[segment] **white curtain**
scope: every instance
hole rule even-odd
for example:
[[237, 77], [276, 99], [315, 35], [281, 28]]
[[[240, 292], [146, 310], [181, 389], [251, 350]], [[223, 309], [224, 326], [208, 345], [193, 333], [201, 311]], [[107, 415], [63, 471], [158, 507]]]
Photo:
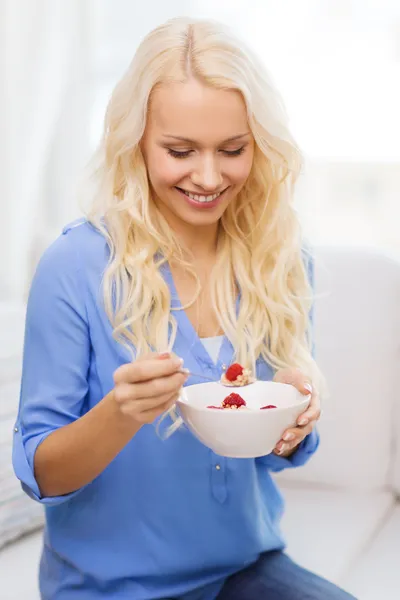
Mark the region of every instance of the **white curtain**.
[[[74, 167], [80, 166], [84, 142], [82, 138], [82, 109], [73, 93], [84, 78], [87, 65], [85, 52], [87, 29], [87, 0], [0, 0], [0, 78], [3, 92], [0, 98], [0, 171], [1, 193], [0, 246], [0, 299], [17, 301], [23, 298], [30, 274], [32, 252], [36, 253], [48, 221], [49, 202], [45, 193], [49, 185], [49, 172], [54, 166], [54, 155], [60, 153], [60, 145], [63, 141], [63, 153], [68, 147], [68, 175], [72, 178], [75, 173]], [[57, 197], [50, 200], [62, 208], [63, 202]], [[77, 119], [70, 113], [75, 109]]]
[[12, 471], [11, 460], [11, 448], [14, 422], [18, 403], [22, 343], [24, 324], [24, 300], [35, 261], [49, 240], [53, 229], [75, 212], [73, 188], [85, 153], [86, 139], [84, 123], [88, 122], [89, 103], [86, 90], [90, 89], [90, 82], [84, 82], [88, 66], [87, 38], [89, 31], [86, 0], [0, 0], [0, 268], [0, 546], [42, 524], [42, 508], [28, 499], [23, 493]]

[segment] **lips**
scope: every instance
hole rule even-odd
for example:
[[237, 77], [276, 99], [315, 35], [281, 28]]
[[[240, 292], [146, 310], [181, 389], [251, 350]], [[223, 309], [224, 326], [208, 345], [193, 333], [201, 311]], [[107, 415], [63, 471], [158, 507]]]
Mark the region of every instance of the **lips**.
[[196, 194], [182, 188], [177, 187], [176, 189], [187, 196], [189, 198], [195, 202], [204, 203], [206, 203], [205, 204], [214, 202], [225, 192], [227, 188], [226, 188], [220, 192], [214, 193], [215, 194], [204, 195]]

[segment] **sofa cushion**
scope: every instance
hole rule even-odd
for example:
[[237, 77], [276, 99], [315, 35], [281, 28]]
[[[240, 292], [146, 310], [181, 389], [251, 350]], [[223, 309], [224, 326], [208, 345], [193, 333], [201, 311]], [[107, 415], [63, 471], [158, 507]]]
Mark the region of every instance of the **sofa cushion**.
[[38, 532], [29, 535], [0, 550], [0, 579], [1, 585], [0, 592], [0, 597], [5, 600], [40, 600], [38, 585], [38, 572], [39, 562], [42, 544], [42, 532]]
[[400, 545], [400, 505], [396, 504], [374, 539], [372, 539], [366, 550], [361, 556], [345, 580], [346, 585], [350, 587], [355, 595], [363, 600], [376, 600], [382, 598], [386, 600], [398, 600], [400, 593], [400, 571], [399, 567]]
[[361, 491], [349, 491], [304, 487], [295, 485], [281, 487], [286, 503], [286, 511], [283, 518], [282, 529], [288, 543], [288, 553], [296, 561], [303, 566], [340, 585], [358, 559], [365, 545], [369, 542], [393, 507], [393, 496], [388, 492], [378, 492], [366, 494]]
[[395, 410], [400, 406], [398, 375], [400, 368], [399, 344], [400, 340], [400, 263], [371, 250], [346, 248], [324, 249], [316, 249], [315, 276], [317, 297], [315, 309], [315, 331], [316, 357], [326, 377], [330, 395], [323, 404], [323, 415], [319, 424], [321, 446], [314, 458], [303, 468], [281, 474], [283, 479], [330, 484], [346, 487], [375, 489], [394, 484], [394, 471], [400, 472], [400, 450], [398, 468], [391, 470], [395, 437], [400, 435], [394, 421]]

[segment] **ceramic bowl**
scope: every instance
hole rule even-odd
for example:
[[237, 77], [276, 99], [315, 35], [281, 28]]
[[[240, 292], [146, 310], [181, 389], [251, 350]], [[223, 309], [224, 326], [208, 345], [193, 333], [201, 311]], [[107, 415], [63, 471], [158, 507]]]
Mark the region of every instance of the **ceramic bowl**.
[[[295, 426], [298, 416], [307, 409], [311, 396], [301, 394], [293, 385], [271, 382], [258, 381], [253, 384], [233, 389], [225, 387], [219, 383], [204, 383], [185, 387], [176, 405], [186, 425], [201, 442], [219, 455], [234, 458], [252, 458], [267, 455], [272, 451], [286, 429]], [[246, 403], [246, 408], [220, 410], [207, 407], [211, 405], [220, 406], [222, 402], [232, 392], [239, 393]], [[260, 409], [267, 405], [275, 405], [276, 408]]]

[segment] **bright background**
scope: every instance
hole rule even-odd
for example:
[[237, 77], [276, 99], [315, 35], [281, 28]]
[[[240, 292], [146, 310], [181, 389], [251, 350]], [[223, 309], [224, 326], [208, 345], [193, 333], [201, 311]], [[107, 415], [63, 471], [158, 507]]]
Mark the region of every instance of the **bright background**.
[[130, 0], [1, 0], [0, 39], [0, 75], [4, 92], [0, 97], [0, 177], [2, 184], [0, 235], [0, 300], [19, 300], [24, 296], [37, 258], [65, 223], [80, 215], [76, 191], [82, 171], [100, 136], [104, 111], [112, 88], [127, 66], [140, 40], [147, 31], [167, 18], [185, 14], [217, 18], [233, 26], [261, 55], [285, 99], [294, 133], [307, 158], [305, 170], [298, 188], [298, 206], [308, 235], [316, 242], [384, 246], [395, 251], [399, 250], [400, 134], [400, 3], [396, 0], [187, 0], [151, 0], [141, 3]]
[[[66, 223], [80, 216], [77, 190], [81, 188], [82, 173], [100, 138], [103, 116], [111, 90], [128, 65], [142, 37], [152, 28], [172, 16], [187, 15], [218, 18], [234, 27], [262, 57], [285, 100], [294, 134], [307, 159], [297, 192], [297, 205], [308, 237], [316, 244], [376, 246], [400, 256], [400, 117], [400, 0], [0, 0], [0, 298], [0, 547], [42, 524], [42, 509], [23, 494], [11, 468], [11, 445], [18, 401], [26, 293], [39, 256]], [[36, 577], [37, 538], [27, 536], [20, 544], [12, 544], [0, 558], [0, 599], [37, 598], [32, 588]], [[391, 583], [384, 580], [373, 600], [381, 600], [382, 589], [390, 590], [397, 599], [398, 545], [399, 536], [395, 527], [390, 530], [394, 543], [378, 546], [385, 568], [378, 569], [374, 556], [367, 565], [383, 579], [389, 572]], [[346, 511], [352, 531], [371, 522], [358, 501]], [[326, 537], [326, 550], [339, 535], [344, 522], [331, 517], [332, 533]], [[396, 315], [384, 310], [376, 315], [395, 333]], [[306, 513], [311, 520], [324, 505], [316, 495], [310, 508], [308, 495]], [[367, 384], [389, 364], [382, 352]], [[389, 443], [377, 426], [377, 455]], [[387, 345], [391, 338], [379, 324], [376, 330]], [[331, 515], [342, 505], [333, 500]], [[371, 282], [380, 292], [375, 271]], [[371, 500], [362, 493], [360, 498], [368, 504]], [[390, 297], [390, 307], [397, 301]], [[20, 577], [22, 564], [25, 578]]]

